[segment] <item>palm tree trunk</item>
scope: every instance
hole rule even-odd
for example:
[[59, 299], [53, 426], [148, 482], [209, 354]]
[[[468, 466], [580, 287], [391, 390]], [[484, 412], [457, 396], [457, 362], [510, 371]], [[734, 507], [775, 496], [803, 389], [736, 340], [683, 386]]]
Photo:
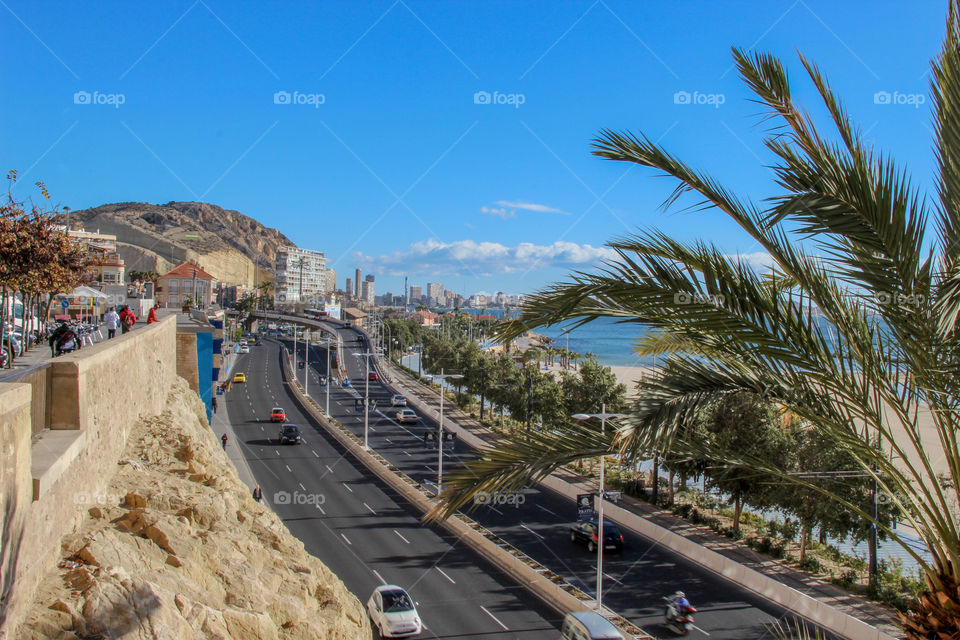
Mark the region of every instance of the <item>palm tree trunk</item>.
[[740, 523], [742, 514], [743, 506], [743, 498], [742, 493], [738, 492], [735, 498], [735, 510], [734, 515], [733, 530], [739, 533], [740, 529]]

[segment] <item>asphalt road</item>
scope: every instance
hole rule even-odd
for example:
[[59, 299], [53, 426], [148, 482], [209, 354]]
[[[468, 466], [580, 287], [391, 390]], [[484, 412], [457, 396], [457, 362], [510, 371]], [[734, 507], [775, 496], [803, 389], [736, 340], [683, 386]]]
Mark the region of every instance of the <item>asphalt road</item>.
[[[425, 626], [423, 638], [513, 638], [532, 640], [558, 637], [559, 615], [437, 527], [422, 527], [414, 510], [385, 485], [373, 479], [298, 408], [282, 381], [279, 344], [267, 340], [239, 357], [233, 371], [247, 373], [247, 384], [234, 384], [225, 404], [235, 437], [228, 446], [240, 446], [266, 500], [311, 553], [322, 560], [364, 604], [376, 586], [389, 583], [405, 587], [416, 602]], [[279, 446], [276, 439], [280, 425], [268, 422], [271, 407], [285, 407], [288, 421], [300, 425], [305, 444]]]
[[[664, 597], [681, 588], [698, 611], [693, 637], [709, 637], [719, 640], [771, 639], [769, 624], [792, 617], [788, 611], [658, 545], [655, 541], [621, 526], [625, 540], [622, 554], [605, 553], [603, 603], [655, 636], [671, 635], [662, 625]], [[577, 516], [573, 501], [548, 490], [527, 488], [512, 504], [482, 506], [469, 513], [479, 522], [589, 594], [595, 595], [596, 557], [570, 541], [570, 526]], [[394, 422], [390, 399], [393, 393], [380, 382], [369, 382], [369, 395], [377, 400], [377, 409], [369, 413], [369, 445], [411, 477], [424, 482], [435, 481], [438, 458], [437, 449], [423, 444], [423, 432], [437, 430], [437, 422], [424, 415], [416, 425], [400, 425]], [[364, 358], [355, 356], [367, 345], [355, 343], [356, 331], [334, 327], [341, 333], [346, 354], [343, 360], [351, 378], [352, 388], [331, 387], [331, 414], [363, 438], [363, 413], [356, 410], [356, 398], [364, 393], [365, 377]], [[323, 406], [326, 390], [320, 386], [317, 374], [324, 374], [325, 352], [319, 347], [311, 349], [310, 394]], [[472, 449], [459, 442], [445, 449], [444, 470], [470, 459]], [[303, 360], [304, 344], [299, 344], [299, 359]], [[302, 380], [304, 369], [298, 369], [298, 377]]]

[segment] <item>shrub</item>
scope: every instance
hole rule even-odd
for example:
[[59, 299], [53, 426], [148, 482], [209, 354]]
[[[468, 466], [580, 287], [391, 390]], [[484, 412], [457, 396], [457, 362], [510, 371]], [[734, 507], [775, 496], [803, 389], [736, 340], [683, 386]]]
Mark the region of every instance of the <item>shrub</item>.
[[773, 548], [773, 542], [769, 536], [765, 536], [759, 540], [756, 547], [757, 551], [766, 554], [770, 554]]
[[819, 560], [814, 555], [807, 554], [804, 559], [799, 565], [800, 568], [811, 573], [823, 573], [823, 567]]
[[690, 514], [694, 507], [690, 504], [679, 504], [674, 506], [673, 511], [675, 514], [682, 518], [689, 518]]
[[800, 527], [799, 524], [794, 522], [788, 518], [783, 523], [781, 527], [781, 534], [784, 540], [790, 542], [795, 541], [800, 531]]

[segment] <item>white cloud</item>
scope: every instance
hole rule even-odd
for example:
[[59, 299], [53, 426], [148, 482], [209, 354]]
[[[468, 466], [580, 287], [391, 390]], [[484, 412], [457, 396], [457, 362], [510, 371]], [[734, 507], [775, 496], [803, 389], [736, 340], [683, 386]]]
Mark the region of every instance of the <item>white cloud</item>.
[[471, 240], [462, 240], [446, 243], [433, 239], [412, 243], [407, 249], [377, 256], [370, 256], [355, 252], [354, 258], [367, 269], [375, 269], [387, 275], [422, 274], [451, 276], [456, 275], [489, 276], [499, 274], [521, 273], [533, 268], [538, 270], [558, 266], [588, 267], [616, 257], [616, 253], [610, 248], [559, 241], [549, 245], [540, 245], [526, 242], [511, 246], [495, 242], [478, 242]]
[[734, 260], [738, 259], [749, 264], [752, 268], [758, 272], [763, 273], [769, 272], [774, 263], [772, 256], [766, 252], [757, 252], [746, 254], [734, 254], [726, 256], [730, 259]]
[[480, 212], [484, 214], [505, 219], [515, 217], [517, 211], [513, 210], [509, 210], [503, 207], [497, 208], [482, 206]]
[[564, 215], [570, 215], [569, 213], [543, 204], [531, 203], [519, 201], [517, 202], [500, 200], [495, 203], [498, 206], [483, 206], [479, 209], [482, 214], [500, 218], [505, 220], [516, 216], [518, 210], [542, 213], [554, 213]]
[[517, 209], [535, 212], [546, 213], [557, 213], [565, 215], [570, 215], [569, 213], [546, 205], [534, 203], [505, 201], [506, 200], [499, 200], [495, 204], [512, 209]]

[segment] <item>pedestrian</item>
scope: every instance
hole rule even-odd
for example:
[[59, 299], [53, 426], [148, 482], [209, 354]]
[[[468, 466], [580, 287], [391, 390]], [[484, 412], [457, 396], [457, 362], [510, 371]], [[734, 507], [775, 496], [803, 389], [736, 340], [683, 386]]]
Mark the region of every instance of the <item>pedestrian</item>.
[[216, 413], [217, 411], [218, 404], [217, 403], [217, 398], [215, 394], [212, 398], [212, 404], [213, 412]]
[[262, 491], [259, 485], [256, 485], [253, 490], [252, 495], [254, 499], [257, 503], [261, 503], [263, 496]]
[[121, 323], [121, 333], [125, 334], [130, 331], [136, 322], [136, 317], [127, 305], [124, 305], [119, 314], [119, 316]]
[[225, 451], [226, 444], [227, 446], [228, 437], [226, 433], [225, 433], [221, 436], [222, 446]]
[[104, 320], [107, 327], [108, 335], [108, 339], [115, 337], [117, 329], [120, 324], [120, 318], [115, 309], [115, 307], [111, 306], [108, 312], [105, 316]]
[[149, 310], [147, 322], [149, 325], [158, 321], [157, 314], [156, 310], [160, 307], [160, 303], [156, 302], [153, 307]]

